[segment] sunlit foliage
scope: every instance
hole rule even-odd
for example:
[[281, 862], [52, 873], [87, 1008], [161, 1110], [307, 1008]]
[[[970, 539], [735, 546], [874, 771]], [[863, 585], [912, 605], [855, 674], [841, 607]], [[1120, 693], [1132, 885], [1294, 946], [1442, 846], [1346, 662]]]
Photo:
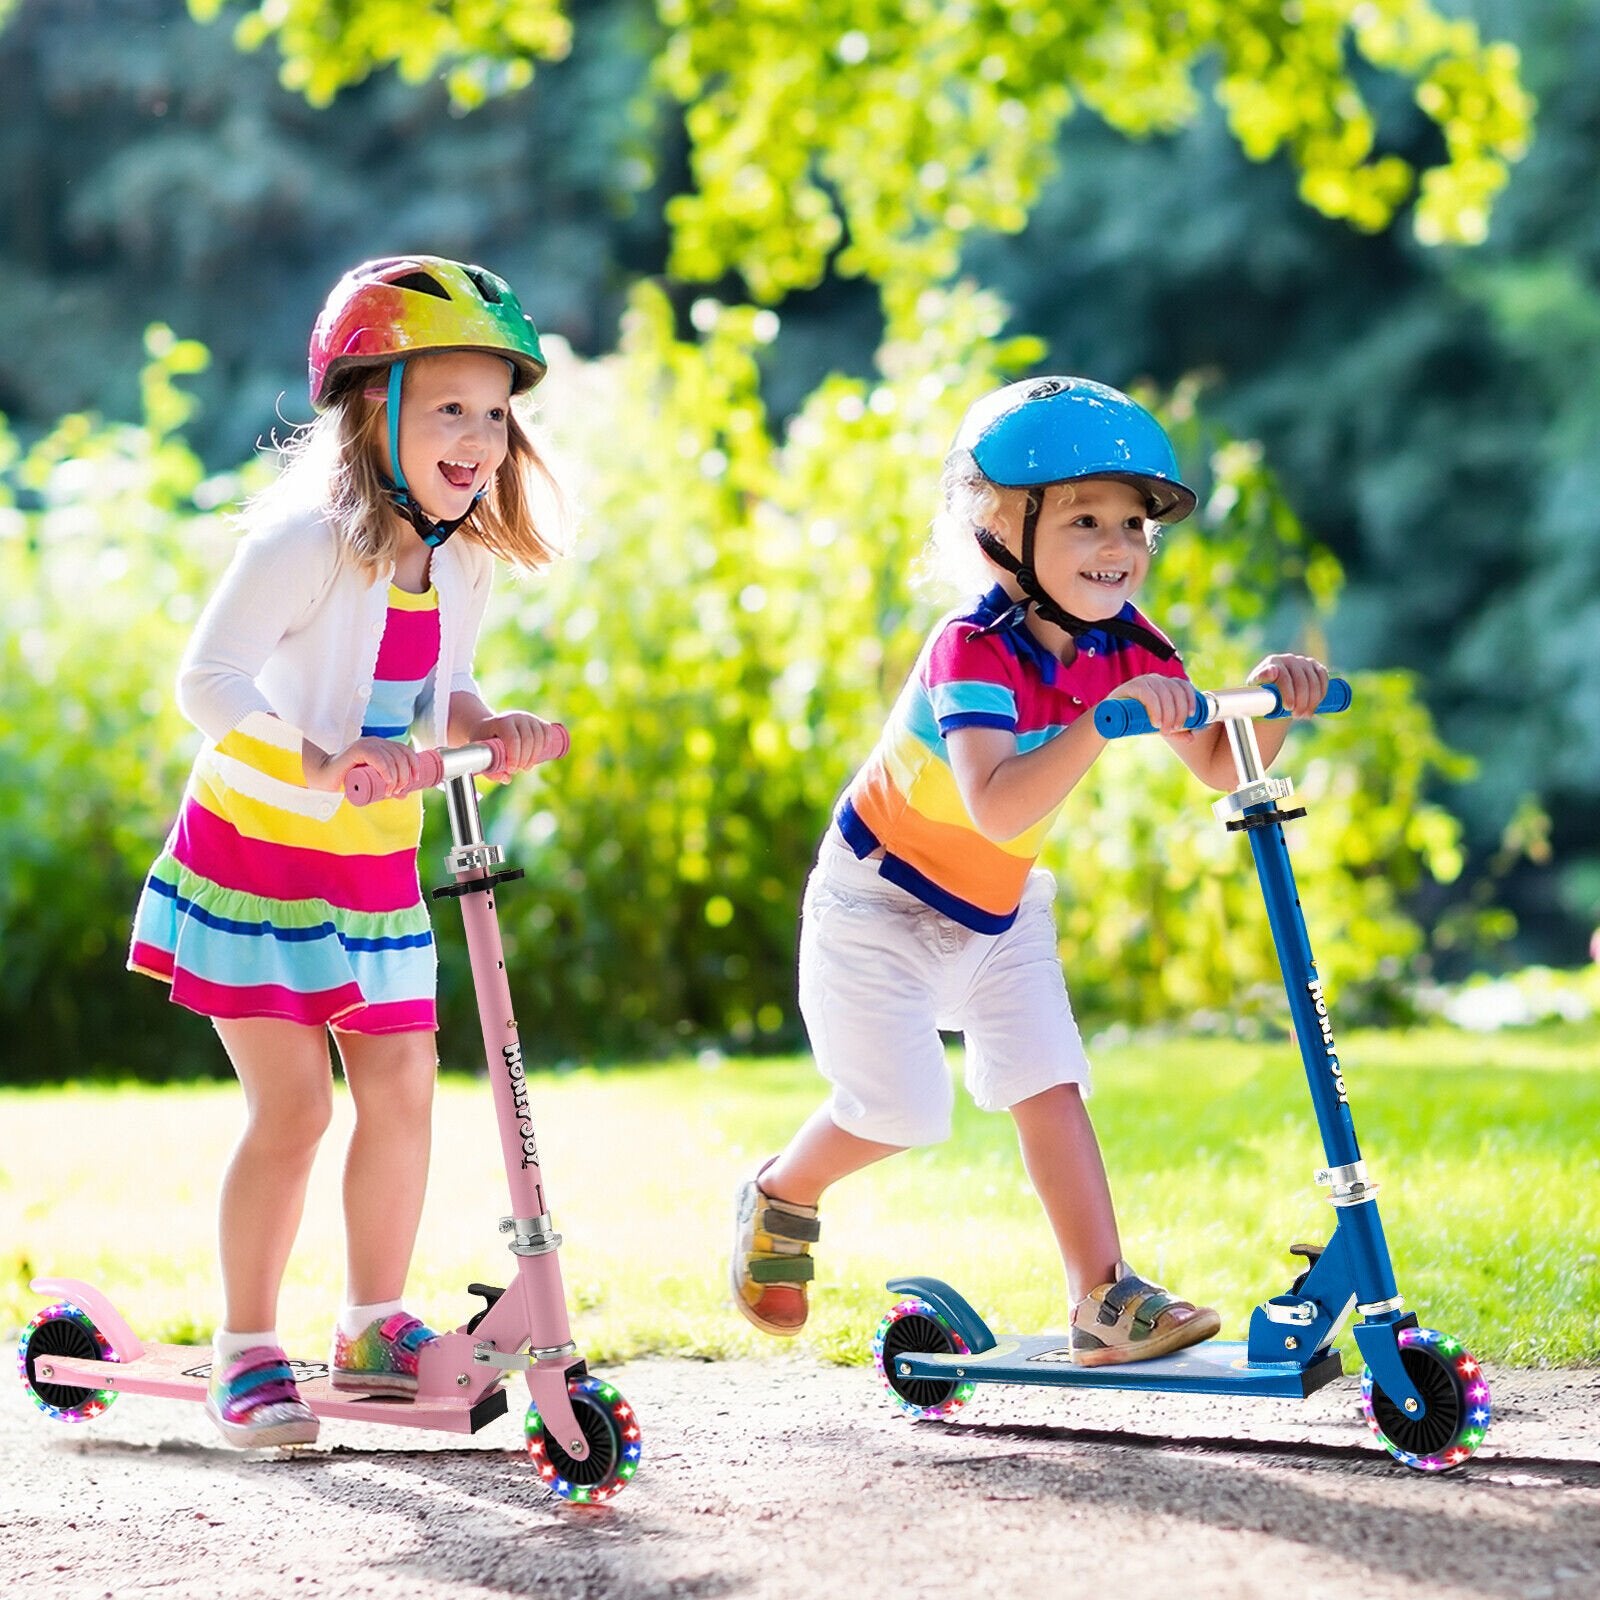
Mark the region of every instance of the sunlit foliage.
[[[887, 345], [879, 382], [831, 379], [813, 395], [778, 446], [768, 438], [757, 390], [762, 349], [778, 330], [772, 312], [699, 302], [691, 339], [677, 339], [661, 294], [640, 289], [618, 354], [583, 368], [554, 367], [549, 413], [570, 461], [585, 465], [586, 536], [568, 563], [526, 587], [489, 644], [501, 684], [537, 679], [575, 731], [573, 753], [539, 786], [505, 797], [520, 843], [537, 841], [535, 906], [511, 912], [523, 953], [600, 1027], [630, 1038], [711, 1032], [742, 1042], [794, 1035], [793, 954], [799, 888], [836, 795], [870, 746], [930, 623], [960, 595], [923, 574], [938, 464], [965, 400], [1038, 357], [1027, 341], [999, 342], [1000, 307], [974, 291], [925, 295], [917, 338]], [[1210, 816], [1208, 795], [1160, 744], [1113, 747], [1068, 803], [1045, 858], [1062, 881], [1062, 952], [1079, 1005], [1093, 1020], [1185, 1018], [1220, 1027], [1247, 1025], [1282, 1004], [1247, 851]], [[1458, 827], [1424, 796], [1431, 778], [1462, 772], [1399, 675], [1362, 675], [1356, 712], [1295, 735], [1282, 766], [1298, 778], [1312, 814], [1292, 838], [1324, 971], [1333, 984], [1373, 995], [1396, 988], [1425, 943], [1400, 906], [1405, 891], [1460, 870]], [[1267, 649], [1320, 645], [1319, 626], [1342, 582], [1335, 562], [1309, 543], [1253, 449], [1202, 427], [1185, 392], [1163, 407], [1206, 498], [1201, 516], [1165, 537], [1149, 588], [1150, 607], [1183, 641], [1189, 670], [1204, 684], [1237, 683]]]
[[176, 710], [172, 688], [178, 654], [232, 539], [219, 508], [240, 495], [238, 476], [208, 479], [179, 432], [191, 405], [176, 381], [205, 364], [204, 349], [156, 327], [147, 336], [143, 423], [111, 426], [90, 415], [71, 415], [24, 453], [0, 431], [0, 583], [7, 597], [0, 619], [0, 883], [0, 936], [10, 982], [0, 1006], [10, 1061], [3, 1076], [66, 1076], [97, 1063], [118, 1062], [123, 1070], [178, 1071], [153, 985], [135, 986], [122, 971], [134, 894], [175, 813], [196, 735]]
[[[1158, 0], [1109, 6], [1090, 0], [754, 0], [723, 4], [657, 0], [666, 39], [659, 79], [684, 106], [696, 188], [671, 202], [677, 275], [709, 282], [733, 270], [766, 302], [819, 282], [829, 264], [880, 283], [892, 316], [911, 316], [920, 287], [952, 278], [969, 230], [1019, 230], [1054, 163], [1057, 128], [1078, 103], [1133, 137], [1172, 130], [1194, 119], [1202, 94], [1215, 93], [1241, 146], [1257, 161], [1285, 151], [1300, 172], [1302, 198], [1323, 213], [1375, 232], [1415, 195], [1415, 228], [1425, 242], [1482, 240], [1492, 202], [1528, 140], [1533, 105], [1519, 82], [1517, 53], [1423, 0]], [[286, 82], [321, 101], [391, 59], [413, 76], [444, 67], [468, 104], [501, 76], [510, 88], [567, 45], [557, 0], [528, 5], [514, 0], [275, 0], [245, 7], [239, 36], [249, 44], [276, 37]], [[1393, 73], [1413, 83], [1415, 103], [1440, 132], [1444, 158], [1421, 172], [1382, 144], [1360, 69]], [[223, 0], [190, 0], [198, 16], [239, 9]]]
[[[757, 381], [774, 314], [701, 302], [692, 339], [678, 339], [660, 291], [640, 289], [618, 354], [586, 365], [555, 348], [548, 420], [587, 515], [578, 548], [550, 574], [502, 586], [480, 657], [490, 697], [562, 716], [574, 746], [558, 769], [493, 794], [485, 814], [532, 884], [502, 897], [507, 947], [539, 1058], [582, 1058], [709, 1037], [748, 1043], [797, 1039], [792, 967], [798, 891], [837, 791], [869, 747], [929, 622], [957, 596], [918, 579], [937, 464], [963, 401], [1037, 352], [996, 340], [1000, 308], [972, 292], [928, 298], [921, 340], [887, 348], [882, 381], [824, 384], [777, 447], [762, 417]], [[0, 622], [0, 757], [8, 769], [0, 841], [9, 866], [0, 917], [10, 976], [0, 1002], [15, 1040], [46, 1016], [57, 1048], [82, 1063], [217, 1065], [154, 985], [120, 973], [137, 884], [175, 812], [195, 734], [176, 713], [169, 685], [188, 629], [236, 534], [220, 511], [248, 487], [238, 476], [206, 480], [178, 434], [186, 403], [174, 380], [204, 353], [153, 330], [145, 426], [110, 426], [74, 416], [0, 475], [0, 575], [13, 599]], [[1047, 857], [1063, 882], [1062, 948], [1080, 1008], [1090, 1022], [1186, 1017], [1230, 1028], [1276, 1008], [1270, 954], [1240, 842], [1220, 832], [1203, 792], [1162, 747], [1115, 746], [1069, 803]], [[1423, 943], [1399, 907], [1404, 890], [1459, 869], [1457, 826], [1422, 796], [1429, 775], [1457, 769], [1403, 682], [1366, 674], [1355, 712], [1296, 735], [1284, 763], [1312, 804], [1293, 841], [1326, 975], [1351, 996], [1389, 989]], [[1181, 393], [1166, 411], [1206, 498], [1201, 517], [1166, 538], [1148, 594], [1201, 682], [1236, 682], [1266, 648], [1310, 641], [1340, 582], [1330, 558], [1309, 546], [1252, 449], [1205, 432]], [[461, 962], [446, 958], [447, 1032], [475, 1036]], [[19, 1052], [13, 1075], [59, 1070]], [[438, 876], [436, 818], [424, 877]]]
[[[316, 105], [326, 105], [342, 89], [389, 65], [410, 81], [422, 81], [444, 65], [453, 95], [462, 107], [479, 104], [490, 95], [514, 91], [531, 81], [535, 61], [561, 58], [570, 44], [570, 25], [558, 0], [363, 0], [333, 4], [327, 0], [270, 0], [246, 8], [236, 27], [236, 40], [247, 50], [275, 37], [284, 57], [282, 82]], [[190, 9], [199, 20], [211, 20], [230, 7], [229, 0], [189, 0]]]
[[[502, 593], [482, 659], [492, 697], [562, 715], [575, 742], [562, 768], [496, 797], [491, 813], [536, 890], [505, 899], [508, 950], [545, 1056], [584, 1056], [706, 1038], [796, 1040], [792, 966], [798, 889], [837, 790], [866, 751], [928, 625], [948, 600], [914, 584], [944, 446], [973, 395], [1044, 360], [1036, 340], [1003, 338], [1006, 306], [956, 273], [965, 236], [1021, 228], [1052, 162], [1058, 125], [1080, 101], [1131, 135], [1188, 121], [1211, 86], [1250, 156], [1288, 152], [1310, 203], [1361, 228], [1383, 227], [1418, 178], [1375, 134], [1352, 61], [1400, 74], [1445, 136], [1446, 162], [1422, 172], [1415, 216], [1423, 237], [1472, 239], [1527, 132], [1512, 54], [1411, 0], [1234, 5], [858, 4], [683, 6], [662, 0], [656, 85], [683, 103], [694, 189], [669, 202], [678, 277], [717, 283], [684, 323], [660, 288], [636, 289], [617, 353], [588, 364], [558, 358], [546, 391], [549, 420], [587, 513], [577, 552], [552, 575]], [[4, 467], [0, 575], [24, 599], [0, 619], [5, 757], [20, 778], [0, 843], [20, 863], [3, 900], [5, 948], [26, 948], [2, 1003], [15, 1019], [52, 1016], [52, 1036], [84, 1065], [184, 1036], [167, 1014], [131, 1041], [114, 1037], [131, 981], [115, 975], [137, 880], [174, 811], [193, 734], [178, 721], [167, 689], [186, 627], [226, 558], [229, 535], [216, 513], [243, 485], [207, 479], [181, 437], [186, 403], [174, 382], [203, 352], [156, 332], [139, 427], [74, 416]], [[1048, 858], [1062, 880], [1063, 957], [1086, 1018], [1248, 1020], [1274, 1002], [1265, 939], [1237, 842], [1220, 833], [1199, 790], [1163, 749], [1111, 750], [1065, 813]], [[1329, 979], [1374, 995], [1401, 974], [1423, 944], [1400, 893], [1460, 869], [1456, 824], [1424, 800], [1429, 777], [1459, 771], [1402, 680], [1367, 677], [1352, 715], [1297, 736], [1285, 761], [1314, 805], [1297, 836], [1303, 891]], [[1189, 388], [1149, 398], [1171, 424], [1205, 507], [1160, 553], [1148, 597], [1202, 682], [1237, 680], [1266, 649], [1316, 641], [1341, 577], [1307, 539], [1255, 451], [1205, 425]], [[232, 16], [243, 42], [276, 41], [287, 81], [317, 103], [389, 64], [414, 77], [445, 71], [463, 109], [567, 49], [566, 21], [555, 4], [190, 0], [196, 14]], [[871, 379], [829, 377], [782, 427], [764, 411], [761, 383], [786, 296], [831, 270], [875, 281], [889, 318]], [[452, 1027], [471, 1031], [459, 974], [446, 963]]]

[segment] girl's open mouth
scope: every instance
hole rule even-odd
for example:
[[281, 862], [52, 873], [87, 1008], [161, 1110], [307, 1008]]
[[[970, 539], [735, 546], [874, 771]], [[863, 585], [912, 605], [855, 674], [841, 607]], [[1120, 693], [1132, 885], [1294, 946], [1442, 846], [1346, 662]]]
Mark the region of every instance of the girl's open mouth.
[[477, 474], [477, 465], [472, 463], [449, 461], [439, 461], [439, 472], [454, 489], [463, 490], [470, 488], [474, 482]]

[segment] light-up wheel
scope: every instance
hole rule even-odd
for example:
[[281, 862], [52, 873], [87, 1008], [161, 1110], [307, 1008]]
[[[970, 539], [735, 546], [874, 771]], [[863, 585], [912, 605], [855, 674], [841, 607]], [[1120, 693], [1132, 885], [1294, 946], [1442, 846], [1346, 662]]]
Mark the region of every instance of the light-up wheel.
[[640, 1429], [630, 1406], [615, 1388], [595, 1377], [569, 1380], [569, 1398], [590, 1453], [582, 1460], [574, 1459], [548, 1432], [536, 1405], [530, 1403], [525, 1420], [526, 1446], [543, 1482], [559, 1497], [577, 1504], [596, 1504], [616, 1496], [637, 1471], [640, 1458]]
[[21, 1381], [36, 1405], [47, 1415], [64, 1422], [83, 1422], [102, 1414], [116, 1397], [116, 1392], [68, 1385], [50, 1379], [51, 1356], [108, 1361], [117, 1359], [110, 1346], [86, 1313], [70, 1302], [60, 1302], [43, 1309], [25, 1329], [18, 1348], [18, 1368]]
[[1462, 1465], [1481, 1443], [1491, 1418], [1490, 1389], [1477, 1362], [1458, 1340], [1431, 1330], [1407, 1327], [1399, 1333], [1400, 1357], [1406, 1373], [1422, 1397], [1428, 1412], [1420, 1419], [1412, 1419], [1373, 1380], [1370, 1369], [1363, 1369], [1361, 1406], [1374, 1436], [1401, 1464], [1425, 1472], [1439, 1472]]
[[970, 1348], [939, 1311], [921, 1298], [907, 1297], [892, 1308], [880, 1324], [873, 1339], [873, 1359], [892, 1400], [905, 1412], [916, 1419], [948, 1418], [961, 1408], [975, 1391], [972, 1382], [942, 1378], [916, 1378], [900, 1372], [898, 1359], [911, 1354], [966, 1354]]

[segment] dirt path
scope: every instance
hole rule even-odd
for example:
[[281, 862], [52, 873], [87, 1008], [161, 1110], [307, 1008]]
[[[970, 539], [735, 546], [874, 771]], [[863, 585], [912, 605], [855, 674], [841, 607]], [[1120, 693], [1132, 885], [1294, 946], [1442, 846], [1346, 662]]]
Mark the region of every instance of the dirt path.
[[1299, 1403], [987, 1388], [955, 1424], [908, 1424], [881, 1399], [873, 1373], [793, 1362], [645, 1362], [609, 1372], [643, 1419], [645, 1455], [639, 1478], [609, 1507], [583, 1512], [549, 1500], [519, 1452], [520, 1428], [505, 1418], [471, 1440], [435, 1442], [365, 1425], [326, 1423], [320, 1445], [295, 1454], [232, 1452], [218, 1442], [197, 1407], [124, 1396], [98, 1421], [71, 1429], [39, 1416], [14, 1378], [14, 1350], [0, 1349], [0, 1590], [8, 1599], [93, 1600], [150, 1595], [216, 1600], [292, 1597], [456, 1600], [526, 1594], [562, 1600], [825, 1596], [1226, 1596], [1228, 1600], [1294, 1600], [1346, 1593], [1378, 1600], [1591, 1600], [1600, 1594], [1600, 1371], [1491, 1374], [1497, 1415], [1488, 1441], [1466, 1471], [1431, 1479], [1394, 1467], [1365, 1434], [1352, 1379]]

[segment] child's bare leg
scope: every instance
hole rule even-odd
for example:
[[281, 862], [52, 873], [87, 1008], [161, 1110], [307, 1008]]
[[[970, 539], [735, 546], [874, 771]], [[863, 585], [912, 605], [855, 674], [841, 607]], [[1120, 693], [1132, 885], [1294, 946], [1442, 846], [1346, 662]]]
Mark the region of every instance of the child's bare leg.
[[823, 1192], [839, 1179], [894, 1154], [906, 1147], [865, 1140], [845, 1131], [833, 1121], [827, 1104], [819, 1108], [792, 1138], [782, 1153], [758, 1174], [758, 1187], [768, 1196], [801, 1205], [816, 1206]]
[[1121, 1253], [1113, 1205], [1102, 1157], [1089, 1115], [1076, 1084], [1059, 1084], [1012, 1106], [1026, 1171], [1051, 1223], [1066, 1268], [1069, 1292], [1075, 1303], [1093, 1288], [1116, 1279]]
[[224, 1174], [219, 1205], [219, 1240], [224, 1296], [224, 1329], [237, 1332], [275, 1331], [279, 1290], [302, 1214], [307, 1184], [318, 1145], [332, 1115], [330, 1064], [324, 1030], [278, 1019], [216, 1019], [215, 1026], [245, 1093], [246, 1121]]
[[383, 1035], [339, 1034], [337, 1041], [357, 1116], [342, 1175], [347, 1252], [347, 1305], [364, 1306], [402, 1299], [422, 1212], [431, 1151], [432, 1107], [437, 1064], [437, 1036], [430, 1031]]
[[[1095, 1289], [1118, 1281], [1124, 1267], [1109, 1187], [1097, 1140], [1077, 1086], [1061, 1084], [1010, 1107], [1017, 1124], [1026, 1169], [1050, 1219], [1066, 1267], [1069, 1291], [1075, 1306]], [[1168, 1304], [1156, 1322], [1156, 1332], [1140, 1344], [1121, 1345], [1109, 1335], [1105, 1347], [1077, 1353], [1077, 1360], [1093, 1365], [1136, 1359], [1193, 1343], [1216, 1332], [1220, 1321], [1214, 1310], [1179, 1302]], [[1079, 1332], [1074, 1319], [1074, 1350], [1078, 1350]]]

